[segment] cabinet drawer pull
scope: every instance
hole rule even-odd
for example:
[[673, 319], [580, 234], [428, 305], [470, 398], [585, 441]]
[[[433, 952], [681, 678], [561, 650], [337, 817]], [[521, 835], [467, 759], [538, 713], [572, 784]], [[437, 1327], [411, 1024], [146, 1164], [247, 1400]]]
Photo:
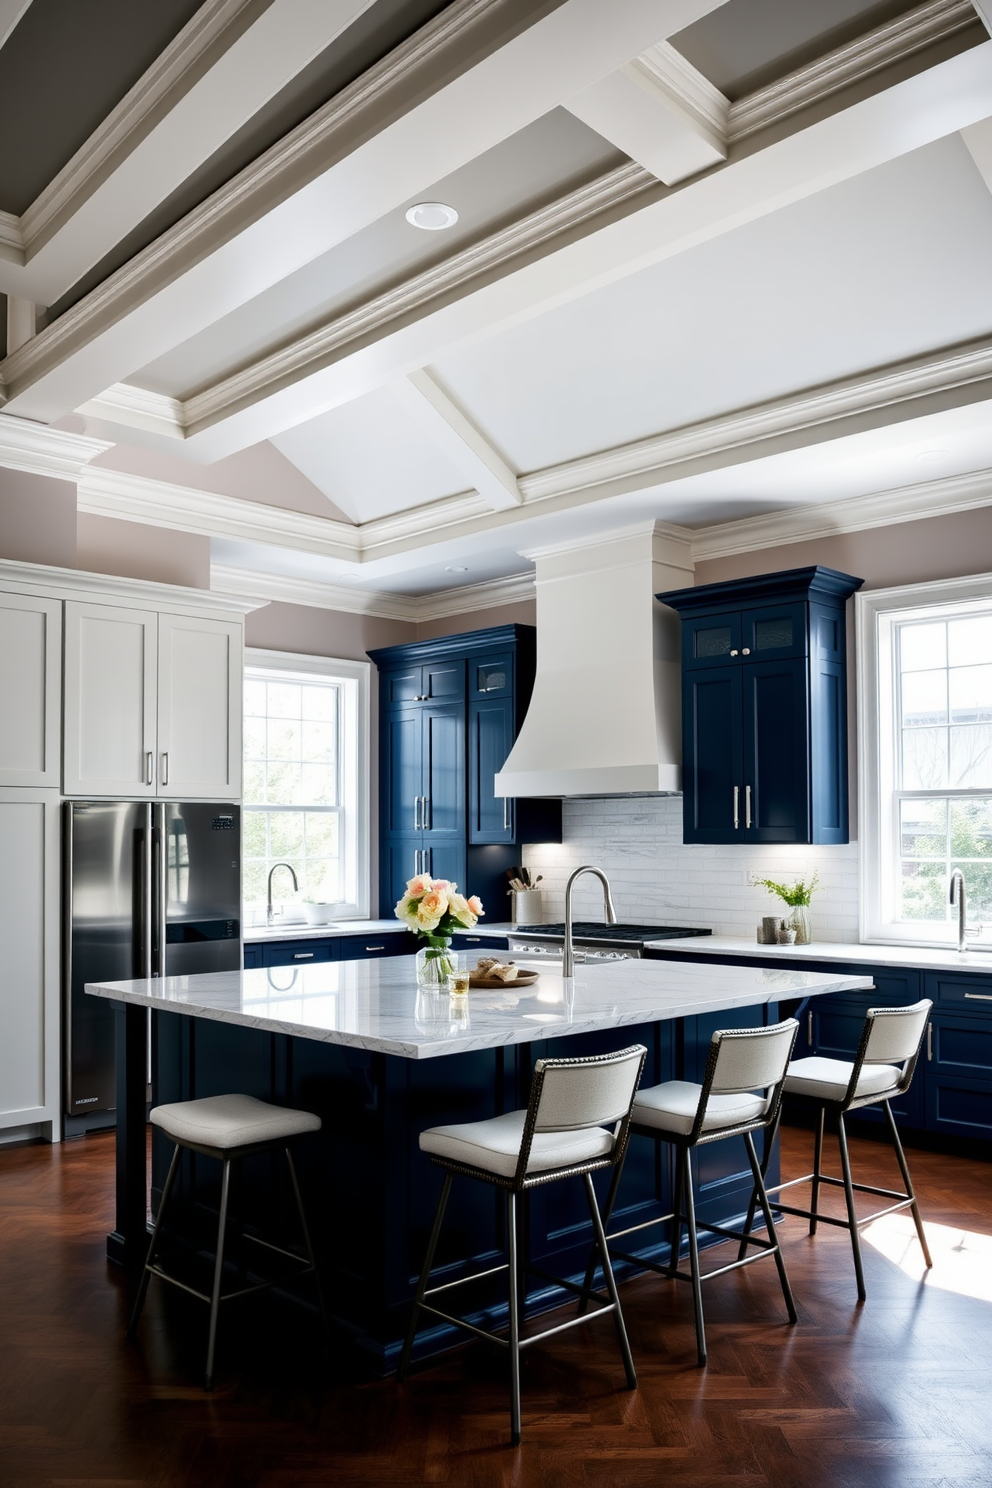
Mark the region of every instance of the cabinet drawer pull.
[[481, 943], [481, 937], [477, 936], [466, 936], [464, 938], [467, 943]]
[[503, 826], [506, 831], [510, 831], [510, 822], [509, 818], [510, 812], [510, 799], [504, 796], [503, 801]]
[[146, 751], [146, 776], [145, 783], [150, 786], [153, 784], [153, 751]]
[[163, 786], [167, 786], [169, 782], [169, 756], [168, 752], [163, 752], [162, 757], [162, 775], [161, 782]]
[[383, 951], [387, 948], [383, 945], [365, 945], [365, 951], [368, 952]]
[[745, 786], [745, 827], [749, 829], [752, 825], [751, 808], [751, 785]]
[[933, 1032], [932, 1023], [928, 1023], [927, 1028], [927, 1061], [932, 1063], [933, 1057]]
[[992, 994], [982, 994], [965, 992], [964, 996], [966, 1000], [977, 1000], [992, 1001]]
[[809, 1010], [807, 1016], [807, 1042], [811, 1048], [812, 1047], [814, 1038], [813, 1023], [813, 1014], [812, 1010]]
[[739, 788], [736, 784], [733, 788], [733, 825], [735, 830], [739, 828]]
[[313, 959], [315, 953], [311, 952], [298, 952], [293, 954], [293, 960]]

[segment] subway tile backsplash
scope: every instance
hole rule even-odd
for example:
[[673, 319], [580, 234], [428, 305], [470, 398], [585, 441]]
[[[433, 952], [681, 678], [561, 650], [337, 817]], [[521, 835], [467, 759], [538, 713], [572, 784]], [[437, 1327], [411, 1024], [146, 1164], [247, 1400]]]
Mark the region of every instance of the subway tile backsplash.
[[[788, 911], [777, 898], [749, 884], [751, 874], [787, 881], [819, 871], [819, 884], [812, 902], [813, 936], [819, 940], [858, 942], [858, 845], [826, 847], [796, 846], [684, 846], [682, 839], [682, 798], [672, 796], [566, 799], [561, 844], [524, 847], [523, 862], [536, 874], [543, 874], [544, 917], [548, 922], [564, 917], [564, 886], [572, 869], [586, 862], [602, 868], [609, 877], [619, 919], [710, 928], [714, 933], [754, 937], [760, 916]], [[597, 919], [602, 916], [602, 895], [598, 883], [590, 877], [577, 884], [574, 903], [576, 917]]]

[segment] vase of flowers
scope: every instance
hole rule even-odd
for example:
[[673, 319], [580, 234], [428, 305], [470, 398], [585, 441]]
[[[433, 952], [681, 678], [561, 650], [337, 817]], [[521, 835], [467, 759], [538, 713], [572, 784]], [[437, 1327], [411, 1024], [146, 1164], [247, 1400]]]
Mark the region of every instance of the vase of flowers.
[[811, 905], [812, 895], [818, 883], [818, 873], [814, 872], [809, 880], [798, 879], [790, 884], [780, 883], [771, 879], [751, 877], [752, 886], [760, 886], [777, 896], [790, 908], [791, 913], [786, 922], [796, 931], [795, 942], [798, 946], [809, 944], [811, 940]]
[[408, 881], [405, 892], [395, 908], [396, 917], [415, 933], [420, 943], [416, 958], [417, 982], [422, 988], [439, 992], [448, 990], [448, 979], [454, 968], [450, 947], [453, 933], [473, 928], [484, 911], [480, 900], [474, 895], [466, 897], [458, 892], [457, 885], [446, 880], [419, 875]]

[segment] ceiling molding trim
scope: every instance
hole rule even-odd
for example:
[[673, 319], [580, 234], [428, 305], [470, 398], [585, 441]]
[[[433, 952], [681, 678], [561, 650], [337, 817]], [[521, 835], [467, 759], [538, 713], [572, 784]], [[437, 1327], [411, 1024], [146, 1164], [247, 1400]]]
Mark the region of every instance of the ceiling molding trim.
[[739, 450], [903, 404], [908, 404], [932, 394], [948, 392], [992, 380], [992, 345], [991, 341], [915, 361], [881, 373], [874, 372], [690, 426], [519, 477], [525, 506], [564, 495], [641, 477], [673, 479], [672, 468], [717, 453]]
[[17, 470], [22, 472], [74, 480], [91, 459], [113, 447], [108, 442], [77, 434], [60, 431], [10, 415], [0, 414], [0, 467]]
[[81, 414], [172, 438], [182, 439], [186, 435], [183, 419], [183, 404], [180, 400], [127, 383], [118, 383], [103, 392], [100, 396], [81, 405], [77, 411]]
[[557, 240], [611, 210], [634, 202], [645, 193], [660, 191], [656, 178], [637, 164], [628, 164], [604, 175], [355, 308], [183, 402], [183, 426], [191, 435], [339, 358], [353, 344], [375, 337], [402, 318], [468, 289], [481, 277], [541, 248], [553, 246]]
[[520, 505], [521, 497], [516, 475], [481, 431], [455, 402], [428, 369], [417, 369], [390, 387], [394, 395], [412, 415], [427, 435], [470, 482], [494, 511]]
[[627, 65], [626, 71], [638, 82], [645, 78], [652, 88], [660, 88], [667, 100], [686, 116], [690, 125], [704, 136], [721, 155], [726, 156], [730, 103], [723, 93], [718, 89], [666, 40], [651, 47]]
[[536, 590], [533, 575], [528, 573], [509, 576], [421, 596], [411, 596], [310, 580], [216, 564], [211, 564], [211, 591], [240, 598], [281, 602], [348, 613], [365, 614], [413, 623], [441, 619], [535, 599]]
[[992, 470], [986, 470], [893, 489], [879, 493], [784, 510], [713, 525], [692, 532], [692, 551], [695, 562], [722, 558], [796, 542], [812, 540], [992, 506]]
[[25, 260], [25, 245], [20, 218], [14, 214], [0, 211], [0, 257], [21, 266]]
[[399, 544], [404, 546], [417, 545], [418, 540], [436, 540], [444, 536], [448, 529], [479, 518], [493, 515], [492, 505], [475, 491], [446, 498], [370, 521], [357, 528], [362, 556], [367, 561], [380, 555], [376, 549]]
[[726, 136], [732, 144], [838, 92], [976, 23], [976, 12], [971, 0], [929, 0], [913, 9], [730, 105]]

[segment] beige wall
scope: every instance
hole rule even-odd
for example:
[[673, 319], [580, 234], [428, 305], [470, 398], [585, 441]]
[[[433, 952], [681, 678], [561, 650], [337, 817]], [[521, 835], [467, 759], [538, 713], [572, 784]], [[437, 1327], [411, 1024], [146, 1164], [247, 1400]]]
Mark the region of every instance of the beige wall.
[[467, 631], [515, 623], [531, 625], [536, 624], [536, 600], [529, 600], [494, 608], [463, 613], [438, 620], [419, 622], [417, 626], [417, 639], [426, 640]]
[[69, 568], [76, 567], [76, 488], [72, 482], [0, 468], [0, 558]]
[[368, 649], [406, 643], [417, 639], [417, 627], [414, 623], [276, 602], [246, 616], [246, 644], [259, 648], [366, 661]]
[[116, 519], [79, 513], [77, 517], [75, 566], [80, 570], [203, 589], [210, 588], [210, 543], [208, 537]]
[[865, 579], [864, 588], [878, 588], [992, 571], [992, 507], [778, 546], [696, 564], [695, 583], [699, 585], [817, 564], [821, 564]]

